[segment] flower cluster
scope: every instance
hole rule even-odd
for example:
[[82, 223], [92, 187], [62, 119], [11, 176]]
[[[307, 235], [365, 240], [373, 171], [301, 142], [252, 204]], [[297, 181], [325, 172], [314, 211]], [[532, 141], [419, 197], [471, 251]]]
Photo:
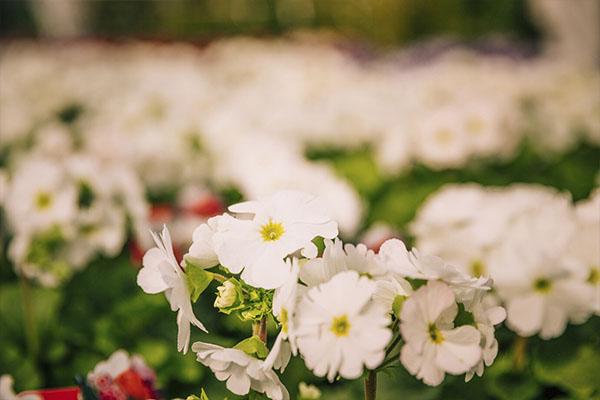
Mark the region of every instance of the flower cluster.
[[119, 253], [132, 231], [134, 248], [142, 253], [150, 244], [141, 233], [147, 225], [168, 220], [177, 248], [189, 245], [188, 229], [223, 210], [215, 208], [198, 216], [193, 205], [200, 198], [234, 186], [245, 198], [258, 198], [289, 188], [314, 192], [328, 204], [342, 234], [351, 237], [359, 230], [365, 208], [357, 192], [327, 164], [305, 159], [307, 149], [329, 147], [357, 149], [369, 143], [382, 170], [389, 174], [406, 171], [412, 164], [423, 164], [433, 169], [458, 168], [480, 159], [510, 159], [525, 139], [546, 151], [565, 152], [581, 140], [600, 144], [600, 129], [596, 116], [600, 100], [596, 87], [600, 78], [596, 70], [543, 57], [530, 60], [488, 56], [457, 46], [431, 50], [426, 62], [419, 57], [419, 48], [403, 50], [399, 55], [357, 61], [353, 54], [323, 39], [297, 37], [278, 40], [235, 39], [216, 41], [203, 50], [183, 45], [142, 44], [115, 46], [92, 42], [59, 46], [12, 41], [0, 57], [0, 109], [0, 204], [9, 218], [10, 258], [19, 272], [54, 286], [99, 255], [112, 256]]
[[472, 184], [447, 186], [434, 195], [424, 204], [412, 226], [419, 248], [442, 256], [464, 271], [477, 276], [486, 275], [493, 278], [495, 289], [494, 298], [507, 306], [507, 326], [521, 336], [539, 335], [543, 339], [561, 336], [568, 323], [581, 323], [600, 312], [600, 191], [593, 192], [589, 199], [573, 204], [569, 195], [544, 187], [533, 185], [514, 185], [507, 188], [485, 188]]
[[92, 371], [88, 373], [87, 380], [82, 389], [85, 395], [90, 390], [101, 400], [130, 400], [158, 399], [161, 397], [156, 388], [156, 376], [153, 370], [147, 366], [141, 356], [135, 355], [129, 356], [124, 350], [120, 350], [113, 353], [108, 360], [98, 363]]
[[8, 189], [4, 204], [8, 222], [14, 236], [8, 252], [18, 271], [30, 278], [35, 278], [45, 286], [55, 286], [72, 274], [74, 270], [82, 269], [99, 254], [112, 257], [119, 254], [130, 232], [136, 234], [147, 230], [147, 206], [144, 195], [144, 191], [136, 177], [131, 171], [119, 165], [105, 163], [79, 152], [61, 156], [60, 161], [57, 156], [33, 154], [23, 159], [17, 164]]
[[[193, 313], [192, 306], [214, 279], [219, 282], [214, 307], [222, 313], [237, 315], [242, 321], [252, 321], [252, 336], [230, 348], [195, 341], [191, 346], [199, 362], [210, 368], [218, 379], [225, 382], [231, 392], [242, 396], [252, 390], [277, 400], [288, 399], [289, 395], [274, 370], [284, 371], [292, 355], [301, 357], [309, 369], [318, 377], [357, 379], [367, 370], [375, 371], [401, 362], [409, 372], [430, 385], [439, 385], [446, 374], [466, 374], [467, 380], [493, 362], [498, 349], [493, 327], [505, 319], [504, 309], [484, 301], [491, 284], [488, 278], [475, 278], [461, 272], [439, 258], [408, 250], [399, 239], [386, 240], [377, 254], [363, 245], [344, 244], [338, 237], [337, 224], [328, 217], [324, 204], [315, 196], [295, 191], [283, 191], [258, 201], [250, 201], [230, 206], [229, 212], [210, 219], [196, 229], [190, 250], [178, 264], [171, 248], [169, 233], [165, 226], [161, 235], [153, 235], [157, 246], [146, 253], [137, 282], [146, 293], [164, 292], [173, 310], [178, 312], [178, 349], [186, 353], [190, 336], [190, 324], [205, 329]], [[268, 350], [266, 324], [271, 317], [278, 324], [279, 332]], [[314, 243], [324, 239], [322, 251]]]

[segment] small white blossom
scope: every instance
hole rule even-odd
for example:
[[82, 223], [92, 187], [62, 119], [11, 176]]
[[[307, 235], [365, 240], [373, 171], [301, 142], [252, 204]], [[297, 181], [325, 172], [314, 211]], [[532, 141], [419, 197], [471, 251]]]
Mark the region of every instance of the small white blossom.
[[329, 218], [318, 198], [305, 193], [293, 191], [282, 191], [263, 201], [251, 201], [237, 204], [230, 207], [231, 211], [251, 216], [251, 219], [240, 219], [225, 217], [220, 220], [217, 233], [213, 237], [216, 252], [220, 263], [234, 273], [242, 272], [241, 278], [247, 283], [254, 286], [269, 289], [273, 289], [283, 285], [291, 273], [291, 269], [283, 262], [285, 257], [299, 250], [305, 255], [311, 257], [316, 256], [317, 248], [311, 241], [316, 237], [333, 238], [338, 234], [337, 224]]
[[192, 343], [192, 349], [197, 355], [197, 360], [211, 369], [217, 379], [221, 381], [226, 381], [226, 386], [228, 390], [237, 395], [247, 395], [251, 389], [259, 393], [263, 393], [269, 398], [273, 400], [289, 400], [289, 393], [276, 374], [270, 369], [264, 369], [262, 361], [248, 355], [240, 350], [232, 348], [226, 348], [208, 343], [198, 342]]
[[404, 304], [402, 309], [400, 329], [405, 343], [401, 351], [401, 361], [408, 371], [427, 384], [433, 386], [439, 385], [443, 381], [445, 373], [457, 375], [468, 371], [479, 362], [482, 356], [482, 351], [480, 347], [480, 333], [474, 327], [465, 325], [455, 328], [453, 322], [458, 310], [453, 291], [445, 283], [438, 281], [429, 281], [426, 285], [417, 290]]
[[297, 308], [296, 319], [297, 344], [308, 368], [318, 376], [326, 376], [330, 382], [338, 375], [348, 379], [357, 379], [362, 373], [364, 367], [371, 369], [375, 368], [384, 360], [385, 348], [392, 335], [388, 326], [390, 320], [386, 310], [379, 305], [372, 302], [371, 298], [375, 290], [375, 283], [365, 277], [361, 277], [354, 271], [345, 271], [336, 275], [328, 282], [312, 288], [303, 296]]
[[157, 235], [152, 233], [156, 246], [145, 253], [143, 261], [143, 268], [138, 272], [137, 283], [146, 293], [153, 294], [164, 292], [171, 306], [172, 311], [177, 311], [178, 339], [178, 350], [187, 353], [190, 337], [190, 323], [206, 332], [205, 326], [194, 316], [186, 279], [184, 272], [178, 264], [173, 252], [172, 244], [169, 232], [165, 225], [161, 234]]

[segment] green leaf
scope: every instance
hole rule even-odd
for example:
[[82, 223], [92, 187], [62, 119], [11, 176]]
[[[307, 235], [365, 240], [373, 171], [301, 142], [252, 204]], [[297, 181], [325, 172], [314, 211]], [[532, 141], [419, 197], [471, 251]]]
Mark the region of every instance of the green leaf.
[[242, 351], [251, 356], [255, 356], [258, 358], [262, 359], [266, 358], [268, 354], [268, 350], [266, 346], [258, 336], [254, 335], [252, 337], [245, 339], [234, 346], [234, 348]]
[[212, 281], [214, 276], [212, 273], [205, 270], [191, 263], [186, 260], [186, 265], [185, 272], [190, 293], [191, 298], [193, 302], [196, 302], [200, 296], [206, 289]]
[[506, 354], [498, 356], [493, 365], [487, 369], [484, 376], [486, 383], [486, 389], [488, 393], [501, 400], [529, 400], [537, 397], [541, 391], [541, 387], [537, 381], [532, 377], [530, 373], [525, 372], [521, 373], [514, 371], [512, 358]]
[[393, 299], [392, 309], [394, 316], [398, 319], [400, 319], [400, 314], [402, 310], [403, 304], [407, 298], [406, 296], [398, 295]]
[[560, 339], [541, 344], [533, 363], [533, 370], [536, 377], [546, 383], [562, 387], [578, 398], [586, 399], [596, 392], [600, 393], [600, 381], [597, 376], [600, 369], [600, 351], [597, 346], [590, 344], [583, 344], [576, 347], [576, 343], [566, 343]]

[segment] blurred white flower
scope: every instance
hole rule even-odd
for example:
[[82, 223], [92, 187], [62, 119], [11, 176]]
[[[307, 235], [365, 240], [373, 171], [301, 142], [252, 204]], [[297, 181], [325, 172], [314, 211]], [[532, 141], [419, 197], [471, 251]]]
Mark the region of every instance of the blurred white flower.
[[357, 379], [362, 373], [364, 367], [371, 369], [376, 368], [384, 359], [385, 347], [393, 335], [388, 327], [390, 320], [385, 309], [371, 301], [375, 288], [375, 283], [365, 277], [361, 277], [354, 271], [341, 272], [325, 283], [310, 289], [302, 298], [297, 308], [296, 319], [297, 344], [307, 366], [316, 376], [326, 376], [330, 382], [339, 374], [342, 378]]
[[255, 358], [248, 355], [242, 351], [234, 348], [225, 348], [216, 345], [200, 342], [196, 342], [192, 344], [192, 349], [197, 355], [197, 361], [210, 368], [213, 372], [218, 380], [222, 381], [226, 381], [226, 386], [228, 390], [237, 395], [247, 395], [251, 389], [259, 393], [263, 393], [269, 398], [273, 400], [289, 400], [289, 394], [275, 373], [270, 369], [262, 369], [263, 362]]
[[0, 399], [5, 400], [43, 400], [42, 396], [35, 393], [27, 392], [16, 394], [13, 389], [14, 380], [12, 376], [7, 374], [0, 375]]
[[75, 188], [68, 179], [65, 171], [59, 164], [48, 159], [35, 158], [22, 161], [11, 181], [5, 205], [10, 224], [16, 232], [26, 231], [30, 232], [48, 228], [55, 224], [65, 225], [73, 222], [77, 206], [77, 196]]
[[445, 373], [457, 375], [467, 372], [480, 361], [482, 354], [480, 346], [480, 333], [474, 327], [466, 325], [455, 328], [453, 322], [458, 310], [454, 294], [450, 288], [442, 282], [436, 281], [429, 281], [426, 285], [417, 290], [404, 304], [402, 309], [400, 329], [405, 343], [401, 351], [401, 361], [408, 371], [427, 384], [433, 386], [439, 385], [443, 381]]
[[137, 276], [137, 283], [146, 293], [153, 294], [164, 292], [171, 306], [172, 311], [177, 311], [178, 339], [178, 350], [187, 353], [190, 337], [190, 324], [194, 325], [207, 333], [205, 326], [194, 316], [187, 281], [183, 270], [178, 264], [173, 252], [172, 244], [169, 232], [165, 225], [161, 234], [152, 234], [156, 247], [148, 250], [144, 256], [143, 265]]
[[282, 191], [263, 201], [250, 201], [231, 206], [230, 210], [236, 213], [251, 215], [251, 219], [222, 218], [219, 222], [218, 229], [213, 238], [220, 263], [234, 273], [242, 272], [241, 279], [253, 286], [271, 289], [282, 286], [291, 273], [290, 267], [284, 263], [283, 258], [301, 249], [303, 254], [310, 257], [316, 256], [317, 248], [311, 241], [318, 236], [331, 239], [337, 235], [337, 224], [324, 212], [321, 202], [315, 197], [306, 193], [291, 191]]

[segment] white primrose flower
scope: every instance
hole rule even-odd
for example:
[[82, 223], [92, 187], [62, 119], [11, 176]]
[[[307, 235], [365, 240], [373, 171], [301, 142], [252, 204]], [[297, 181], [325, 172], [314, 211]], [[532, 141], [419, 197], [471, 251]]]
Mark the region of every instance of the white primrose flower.
[[211, 268], [219, 264], [218, 256], [215, 252], [214, 247], [213, 237], [216, 231], [221, 216], [209, 218], [207, 222], [200, 225], [193, 231], [193, 241], [188, 252], [184, 257], [184, 259], [189, 260], [201, 268]]
[[294, 257], [291, 261], [289, 260], [285, 263], [291, 263], [291, 267], [292, 273], [284, 285], [275, 290], [273, 298], [273, 314], [277, 319], [281, 326], [281, 330], [277, 337], [271, 350], [264, 363], [263, 367], [268, 369], [273, 368], [284, 371], [291, 357], [291, 354], [297, 355], [294, 319], [298, 299], [299, 289], [303, 288], [298, 284], [299, 260]]
[[243, 395], [248, 394], [251, 389], [259, 393], [263, 393], [269, 398], [273, 400], [289, 400], [289, 393], [276, 374], [272, 369], [263, 369], [263, 361], [250, 356], [243, 351], [233, 348], [224, 348], [220, 346], [201, 342], [196, 342], [192, 344], [192, 349], [197, 355], [197, 361], [210, 368], [218, 380], [222, 381], [226, 381], [226, 386], [228, 390], [237, 395]]
[[153, 294], [164, 292], [171, 306], [172, 311], [177, 311], [178, 339], [178, 350], [187, 353], [190, 337], [190, 323], [206, 332], [204, 325], [194, 316], [186, 279], [184, 272], [177, 262], [174, 254], [170, 234], [165, 225], [161, 234], [151, 233], [156, 246], [145, 253], [143, 260], [143, 266], [140, 270], [137, 277], [137, 283], [146, 293]]
[[305, 193], [294, 191], [282, 191], [263, 201], [252, 201], [235, 204], [229, 208], [232, 212], [250, 215], [252, 219], [238, 219], [224, 216], [219, 222], [218, 230], [213, 237], [216, 252], [220, 263], [234, 273], [242, 272], [241, 278], [250, 285], [267, 289], [273, 289], [283, 285], [291, 273], [290, 266], [285, 264], [283, 258], [299, 250], [307, 257], [315, 257], [317, 253], [316, 247], [311, 241], [318, 236], [330, 239], [338, 235], [337, 224], [329, 218], [318, 198]]
[[417, 249], [413, 249], [409, 252], [403, 242], [397, 239], [390, 239], [383, 243], [378, 254], [378, 256], [387, 269], [402, 276], [415, 279], [432, 280], [441, 280], [448, 283], [460, 300], [467, 300], [472, 299], [476, 292], [482, 290], [489, 290], [491, 282], [489, 278], [485, 277], [472, 277], [460, 271], [437, 256], [420, 254]]
[[316, 376], [325, 376], [332, 382], [338, 373], [342, 378], [355, 379], [361, 375], [364, 367], [371, 369], [376, 368], [384, 360], [385, 348], [392, 336], [389, 328], [390, 318], [385, 308], [371, 301], [375, 288], [375, 283], [366, 277], [360, 277], [356, 271], [344, 271], [336, 275], [328, 282], [312, 288], [302, 297], [298, 305], [295, 318], [297, 344], [307, 366]]
[[388, 272], [380, 262], [373, 251], [368, 249], [364, 244], [353, 245], [348, 243], [344, 244], [340, 239], [336, 238], [335, 240], [325, 240], [325, 248], [322, 257], [312, 259], [307, 262], [300, 269], [299, 279], [309, 286], [315, 286], [328, 281], [339, 272], [351, 270], [355, 271], [362, 275], [373, 277], [379, 277], [384, 276]]
[[400, 330], [405, 343], [401, 351], [400, 360], [407, 370], [425, 383], [432, 386], [438, 385], [443, 381], [445, 373], [457, 375], [468, 371], [479, 362], [482, 356], [482, 351], [480, 347], [480, 332], [472, 326], [462, 326], [455, 328], [453, 323], [458, 311], [454, 293], [447, 284], [439, 281], [429, 281], [426, 285], [420, 288], [404, 303], [401, 314]]
[[26, 231], [31, 232], [36, 230], [45, 229], [55, 224], [64, 225], [69, 224], [73, 219], [76, 213], [77, 203], [77, 194], [75, 188], [67, 179], [64, 169], [58, 163], [45, 159], [34, 158], [23, 160], [16, 172], [9, 187], [5, 205], [9, 222], [16, 232]]
[[[600, 315], [600, 189], [596, 189], [592, 194], [589, 199], [577, 204], [575, 208], [576, 220], [577, 228], [569, 244], [565, 257], [565, 266], [573, 275], [576, 279], [580, 279], [586, 283], [590, 307], [592, 312], [596, 315]], [[581, 318], [585, 318], [584, 314]]]
[[481, 335], [480, 346], [482, 350], [482, 359], [465, 374], [465, 382], [469, 382], [476, 373], [480, 378], [483, 374], [485, 366], [489, 367], [496, 358], [498, 351], [498, 342], [494, 336], [495, 331], [494, 326], [499, 324], [505, 320], [506, 316], [506, 310], [502, 307], [498, 306], [496, 298], [483, 292], [479, 292], [473, 302], [465, 308], [471, 313], [476, 327], [479, 331]]

